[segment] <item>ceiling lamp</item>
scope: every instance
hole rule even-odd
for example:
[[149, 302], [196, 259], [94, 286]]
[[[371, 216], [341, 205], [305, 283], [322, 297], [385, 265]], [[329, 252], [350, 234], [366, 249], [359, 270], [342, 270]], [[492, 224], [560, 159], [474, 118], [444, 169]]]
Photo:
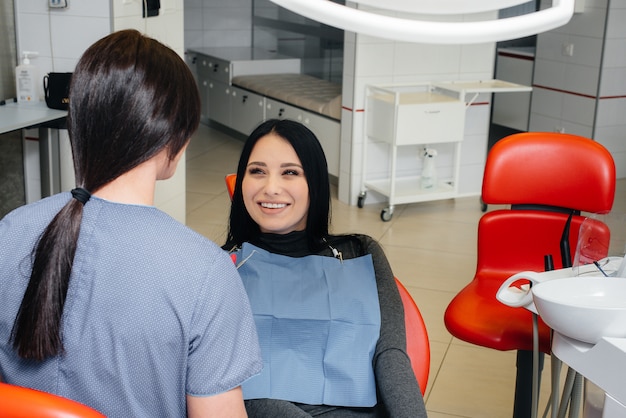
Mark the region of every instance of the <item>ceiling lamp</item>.
[[[327, 0], [270, 0], [274, 3], [298, 14], [325, 24], [361, 34], [398, 41], [433, 44], [472, 44], [494, 42], [524, 37], [547, 31], [566, 24], [571, 18], [574, 12], [575, 0], [553, 0], [552, 7], [531, 13], [502, 19], [460, 22], [440, 21], [428, 21], [385, 15], [344, 6]], [[393, 12], [414, 13], [434, 15], [478, 13], [497, 10], [528, 2], [528, 0], [370, 0], [356, 0], [355, 3], [378, 8], [382, 12]], [[384, 11], [379, 4], [384, 2]]]

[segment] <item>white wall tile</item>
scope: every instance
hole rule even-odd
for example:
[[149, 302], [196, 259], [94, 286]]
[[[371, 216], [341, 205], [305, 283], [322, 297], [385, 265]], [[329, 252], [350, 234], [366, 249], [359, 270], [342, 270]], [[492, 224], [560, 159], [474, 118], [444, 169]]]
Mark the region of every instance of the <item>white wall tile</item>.
[[[342, 140], [340, 143], [340, 167], [344, 167], [347, 172], [353, 170], [352, 165], [351, 158], [353, 150], [353, 145], [351, 142]], [[343, 124], [342, 127], [343, 130]]]
[[203, 9], [203, 29], [216, 31], [219, 30], [236, 30], [234, 29], [249, 31], [251, 30], [251, 13], [249, 9], [242, 9], [234, 7], [225, 7], [219, 9], [219, 13], [215, 13], [215, 9], [209, 8]]
[[[598, 7], [586, 7], [584, 13], [574, 14], [570, 22], [566, 25], [555, 30], [559, 32], [581, 36], [588, 36], [602, 39], [604, 36], [604, 29], [606, 17], [606, 5], [598, 5]], [[587, 2], [590, 0], [584, 0]]]
[[563, 120], [566, 121], [589, 126], [594, 126], [596, 101], [597, 99], [568, 94], [570, 95], [564, 95], [563, 102]]
[[470, 106], [466, 109], [465, 128], [464, 132], [465, 136], [486, 136], [489, 132], [489, 115], [492, 107], [488, 104], [481, 104], [479, 105], [474, 105]]
[[53, 53], [55, 57], [64, 58], [78, 58], [94, 42], [111, 32], [111, 23], [109, 17], [89, 17], [65, 15], [51, 16], [51, 24], [53, 44]]
[[623, 38], [607, 39], [604, 44], [604, 51], [603, 60], [602, 64], [604, 68], [609, 68], [622, 67], [626, 68], [626, 37]]
[[203, 39], [203, 47], [228, 47], [251, 46], [251, 31], [228, 30], [214, 31], [215, 30], [206, 31], [205, 29]]
[[[342, 107], [354, 110], [354, 77], [344, 73], [342, 83]], [[342, 124], [344, 123], [343, 116], [342, 117]]]
[[118, 31], [128, 29], [135, 29], [139, 30], [143, 33], [148, 33], [148, 19], [142, 18], [141, 13], [138, 15], [134, 14], [130, 15], [126, 15], [120, 16], [115, 18], [113, 22], [113, 31]]
[[[184, 33], [184, 39], [185, 48], [230, 47], [250, 46], [252, 37], [251, 24], [251, 0], [211, 0], [210, 2], [201, 0], [185, 0], [184, 5], [185, 14]], [[269, 11], [275, 13], [276, 9], [272, 7]]]
[[613, 7], [613, 3], [611, 3], [611, 9], [608, 16], [607, 32], [606, 37], [610, 39], [613, 38], [626, 38], [626, 25], [624, 24], [626, 21], [626, 8], [622, 8], [618, 9]]
[[593, 67], [584, 65], [573, 65], [565, 65], [561, 82], [552, 86], [569, 92], [573, 92], [596, 97], [598, 93], [600, 70], [598, 66]]
[[626, 153], [626, 142], [624, 136], [624, 131], [626, 128], [626, 124], [620, 124], [622, 125], [608, 126], [596, 128], [595, 135], [595, 139], [609, 150], [612, 154], [617, 153]]
[[[551, 131], [557, 129], [592, 138], [613, 148], [619, 178], [626, 175], [625, 145], [623, 117], [626, 111], [618, 97], [626, 95], [626, 43], [626, 28], [623, 23], [626, 19], [626, 0], [586, 0], [584, 13], [576, 14], [568, 24], [553, 31], [539, 35], [534, 83], [581, 94], [587, 97], [550, 92], [536, 88], [533, 93], [530, 129]], [[574, 45], [573, 57], [565, 57], [560, 52], [561, 44], [568, 42]], [[608, 14], [608, 23], [605, 29]]]
[[113, 0], [113, 17], [117, 19], [123, 17], [141, 17], [143, 8], [142, 5], [142, 0]]
[[585, 65], [599, 68], [602, 60], [602, 53], [604, 41], [603, 38], [590, 37], [586, 36], [571, 35], [566, 42], [573, 44], [573, 54], [570, 58], [562, 55], [562, 61], [572, 65]]
[[533, 80], [533, 84], [541, 86], [562, 89], [564, 88], [563, 76], [566, 66], [566, 64], [562, 62], [537, 58], [535, 61], [535, 67]]
[[463, 68], [463, 73], [481, 73], [486, 75], [478, 79], [488, 78], [492, 78], [494, 73], [494, 58], [496, 51], [495, 44], [478, 44], [476, 45], [463, 45], [461, 48], [461, 53], [460, 68]]
[[[111, 13], [111, 9], [110, 2], [106, 1], [72, 0], [68, 0], [69, 5], [67, 8], [49, 9], [52, 16], [57, 15], [82, 16], [83, 17], [109, 17]], [[42, 1], [41, 3], [47, 6], [47, 1]]]
[[16, 13], [47, 13], [49, 9], [47, 3], [39, 0], [21, 0], [19, 1], [14, 1], [15, 5], [15, 9]]
[[185, 31], [203, 30], [203, 23], [202, 8], [192, 8], [186, 7], [184, 15], [184, 27]]
[[616, 178], [626, 178], [626, 142], [624, 139], [624, 132], [626, 129], [626, 123], [625, 125], [601, 128], [597, 129], [594, 134], [595, 140], [597, 141], [608, 149], [612, 156], [616, 167]]
[[558, 132], [562, 127], [562, 122], [560, 118], [555, 118], [542, 114], [531, 112], [529, 126], [529, 132]]
[[[601, 8], [606, 9], [608, 5], [608, 0], [585, 0], [585, 9], [584, 13], [588, 13], [589, 9], [596, 8]], [[624, 0], [611, 0], [612, 5], [613, 4], [621, 2], [622, 2], [623, 4]]]
[[52, 71], [53, 68], [55, 72], [73, 72], [80, 57], [79, 56], [72, 58], [61, 58], [55, 57], [49, 71], [48, 72]]
[[582, 136], [589, 138], [593, 138], [593, 125], [586, 125], [573, 122], [569, 121], [560, 121], [563, 128], [563, 133], [569, 133]]
[[396, 53], [394, 61], [394, 75], [399, 76], [406, 74], [419, 74], [430, 73], [447, 74], [448, 78], [453, 77], [456, 79], [461, 63], [461, 56], [462, 49], [460, 45], [432, 45], [401, 43], [396, 43]]
[[[626, 114], [626, 98], [612, 98], [610, 99], [602, 99], [598, 101], [598, 108], [597, 110], [598, 116], [596, 120], [596, 128], [615, 126], [623, 127], [626, 123], [626, 119], [624, 117]], [[626, 147], [626, 131], [622, 130], [621, 136]]]
[[363, 77], [378, 76], [394, 74], [395, 69], [394, 64], [395, 57], [397, 56], [393, 43], [388, 43], [364, 44], [359, 44], [357, 48], [355, 62], [355, 73], [357, 77]]
[[551, 31], [539, 35], [537, 39], [537, 43], [535, 55], [536, 60], [543, 60], [562, 61], [562, 44], [568, 42], [569, 36], [555, 31]]
[[534, 87], [531, 102], [531, 113], [536, 114], [540, 114], [547, 117], [558, 119], [560, 119], [563, 113], [563, 100], [564, 96], [563, 93], [557, 92], [550, 90]]
[[465, 137], [461, 145], [461, 152], [463, 165], [484, 164], [486, 160], [487, 151], [487, 143], [485, 135], [470, 135]]
[[[40, 57], [51, 57], [50, 28], [50, 23], [47, 13], [18, 13], [16, 21], [16, 32], [19, 34], [17, 38], [17, 50], [20, 55], [22, 51], [31, 51], [38, 52]], [[33, 60], [32, 63], [39, 66], [40, 64]], [[45, 67], [39, 67], [42, 69]]]
[[173, 49], [182, 57], [184, 50], [184, 37], [183, 18], [182, 13], [174, 9], [162, 9], [158, 16], [143, 20], [147, 21], [146, 32], [152, 37]]
[[626, 67], [618, 67], [616, 68], [604, 68], [602, 72], [600, 91], [600, 97], [607, 97], [622, 96], [626, 95]]
[[[482, 181], [484, 169], [484, 163], [481, 164], [465, 165], [461, 167], [459, 181], [459, 196], [479, 196], [481, 192]], [[479, 200], [477, 198], [477, 204], [479, 204]]]

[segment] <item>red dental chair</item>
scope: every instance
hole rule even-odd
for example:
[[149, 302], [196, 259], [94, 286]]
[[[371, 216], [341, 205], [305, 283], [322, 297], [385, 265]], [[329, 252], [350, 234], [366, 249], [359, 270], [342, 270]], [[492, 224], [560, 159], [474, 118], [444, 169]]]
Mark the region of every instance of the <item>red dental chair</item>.
[[53, 394], [0, 382], [0, 418], [103, 418], [106, 416], [87, 406], [66, 398], [61, 397]]
[[[422, 395], [425, 394], [429, 374], [430, 362], [430, 346], [426, 327], [422, 315], [412, 297], [408, 291], [396, 277], [396, 282], [402, 300], [405, 316], [405, 323], [407, 343], [407, 353], [410, 359], [413, 370], [419, 384]], [[236, 174], [230, 174], [225, 177], [227, 189], [230, 197], [232, 198], [234, 192], [236, 180]]]
[[[607, 213], [612, 209], [615, 190], [615, 167], [611, 154], [600, 144], [590, 139], [570, 134], [530, 132], [511, 135], [497, 142], [488, 154], [482, 186], [482, 199], [485, 204], [510, 205], [510, 209], [499, 209], [484, 214], [478, 224], [477, 268], [473, 280], [454, 297], [444, 315], [445, 326], [455, 338], [481, 346], [501, 350], [517, 350], [518, 354], [514, 417], [530, 417], [530, 377], [533, 342], [532, 315], [527, 309], [506, 306], [496, 299], [496, 293], [503, 281], [512, 275], [525, 270], [544, 271], [544, 256], [552, 255], [555, 269], [570, 267], [577, 244], [579, 227], [585, 218], [580, 212]], [[550, 329], [539, 320], [539, 351], [550, 354]], [[568, 235], [566, 228], [569, 215], [573, 213]], [[564, 250], [571, 247], [571, 255]], [[600, 233], [609, 234], [607, 229]]]

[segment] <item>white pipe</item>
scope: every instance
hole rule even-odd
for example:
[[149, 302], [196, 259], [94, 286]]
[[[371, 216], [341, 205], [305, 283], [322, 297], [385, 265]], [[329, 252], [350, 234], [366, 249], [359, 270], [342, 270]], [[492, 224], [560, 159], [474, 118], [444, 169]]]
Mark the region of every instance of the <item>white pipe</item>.
[[274, 3], [301, 15], [328, 25], [354, 32], [380, 38], [400, 41], [433, 44], [472, 44], [493, 42], [524, 37], [547, 31], [566, 24], [573, 16], [575, 0], [554, 0], [553, 7], [524, 15], [495, 20], [463, 22], [449, 22], [414, 20], [383, 15], [343, 6], [327, 0], [270, 0]]

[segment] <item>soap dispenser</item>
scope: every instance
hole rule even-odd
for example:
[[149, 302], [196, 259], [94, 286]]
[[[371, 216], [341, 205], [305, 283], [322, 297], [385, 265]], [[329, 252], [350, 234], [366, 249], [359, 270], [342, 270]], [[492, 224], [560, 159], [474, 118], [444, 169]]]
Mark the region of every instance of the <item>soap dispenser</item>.
[[17, 99], [19, 103], [37, 103], [40, 99], [40, 85], [42, 81], [39, 77], [39, 72], [37, 67], [30, 63], [30, 58], [38, 55], [37, 52], [24, 51], [22, 54], [22, 63], [16, 67], [16, 87]]

